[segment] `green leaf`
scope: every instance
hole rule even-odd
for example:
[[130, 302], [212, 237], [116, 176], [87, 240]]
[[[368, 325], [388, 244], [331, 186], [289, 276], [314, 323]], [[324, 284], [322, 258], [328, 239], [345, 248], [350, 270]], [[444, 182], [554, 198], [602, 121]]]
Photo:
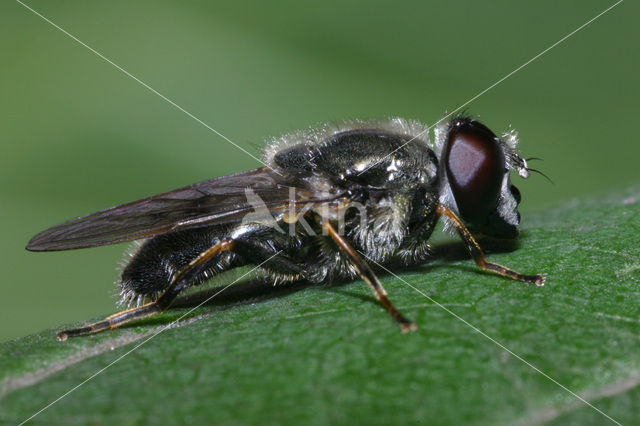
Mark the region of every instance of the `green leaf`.
[[[105, 423], [336, 424], [357, 423], [506, 424], [607, 424], [610, 420], [549, 379], [555, 380], [620, 423], [636, 424], [640, 395], [640, 332], [638, 235], [640, 230], [640, 186], [596, 198], [574, 200], [525, 216], [523, 234], [517, 250], [490, 253], [490, 259], [527, 273], [548, 272], [548, 285], [538, 288], [480, 272], [457, 243], [439, 243], [433, 262], [411, 270], [397, 271], [402, 280], [389, 275], [382, 279], [394, 303], [421, 327], [418, 332], [402, 335], [361, 281], [328, 287], [272, 287], [256, 281], [232, 287], [214, 299], [215, 303], [195, 310], [169, 329], [160, 330], [189, 310], [181, 308], [135, 326], [90, 337], [57, 342], [54, 328], [0, 345], [0, 421], [23, 421], [96, 373], [101, 372], [38, 415], [36, 421], [59, 423]], [[401, 281], [406, 280], [460, 318], [482, 331], [486, 337]]]

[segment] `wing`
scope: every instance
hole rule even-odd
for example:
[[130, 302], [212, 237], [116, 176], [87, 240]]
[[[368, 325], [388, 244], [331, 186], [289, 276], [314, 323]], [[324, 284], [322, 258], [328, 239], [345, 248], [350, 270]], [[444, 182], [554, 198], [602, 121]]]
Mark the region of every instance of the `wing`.
[[[29, 242], [26, 248], [32, 251], [52, 251], [84, 248], [105, 245], [146, 238], [175, 231], [218, 224], [240, 222], [246, 214], [255, 210], [247, 199], [246, 189], [250, 188], [264, 203], [269, 212], [283, 211], [288, 207], [290, 198], [290, 185], [286, 185], [282, 177], [265, 167], [205, 181], [172, 191], [113, 207], [68, 221], [50, 228], [34, 236]], [[312, 193], [308, 190], [296, 187], [295, 191], [297, 202], [312, 201]]]

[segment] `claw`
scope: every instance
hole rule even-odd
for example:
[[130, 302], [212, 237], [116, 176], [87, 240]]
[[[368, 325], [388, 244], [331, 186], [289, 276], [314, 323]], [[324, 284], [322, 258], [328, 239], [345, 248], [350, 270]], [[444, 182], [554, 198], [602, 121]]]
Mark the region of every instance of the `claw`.
[[401, 323], [400, 325], [402, 333], [406, 333], [416, 331], [418, 330], [418, 326], [414, 323], [412, 322], [409, 322], [405, 323]]

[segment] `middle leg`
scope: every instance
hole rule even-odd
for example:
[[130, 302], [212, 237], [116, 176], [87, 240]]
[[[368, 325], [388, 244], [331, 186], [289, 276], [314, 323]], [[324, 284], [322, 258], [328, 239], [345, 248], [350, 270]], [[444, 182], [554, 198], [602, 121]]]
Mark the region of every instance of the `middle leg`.
[[373, 271], [366, 262], [348, 242], [344, 237], [340, 235], [332, 225], [327, 221], [323, 221], [322, 226], [327, 233], [334, 241], [343, 253], [349, 258], [359, 274], [366, 283], [370, 286], [376, 297], [389, 313], [396, 321], [400, 327], [403, 333], [417, 330], [417, 325], [405, 317], [399, 312], [388, 298], [386, 291]]

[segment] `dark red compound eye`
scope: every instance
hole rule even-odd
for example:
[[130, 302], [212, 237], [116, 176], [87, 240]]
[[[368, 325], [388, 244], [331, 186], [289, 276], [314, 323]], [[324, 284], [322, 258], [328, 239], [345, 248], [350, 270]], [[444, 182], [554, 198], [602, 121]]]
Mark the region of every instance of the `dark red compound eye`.
[[447, 143], [443, 153], [443, 160], [449, 182], [461, 216], [467, 222], [478, 225], [482, 224], [487, 220], [489, 215], [497, 206], [502, 182], [505, 171], [505, 162], [504, 155], [491, 131], [479, 123], [478, 127], [474, 126], [473, 122], [466, 121], [462, 123], [454, 123], [450, 130]]

